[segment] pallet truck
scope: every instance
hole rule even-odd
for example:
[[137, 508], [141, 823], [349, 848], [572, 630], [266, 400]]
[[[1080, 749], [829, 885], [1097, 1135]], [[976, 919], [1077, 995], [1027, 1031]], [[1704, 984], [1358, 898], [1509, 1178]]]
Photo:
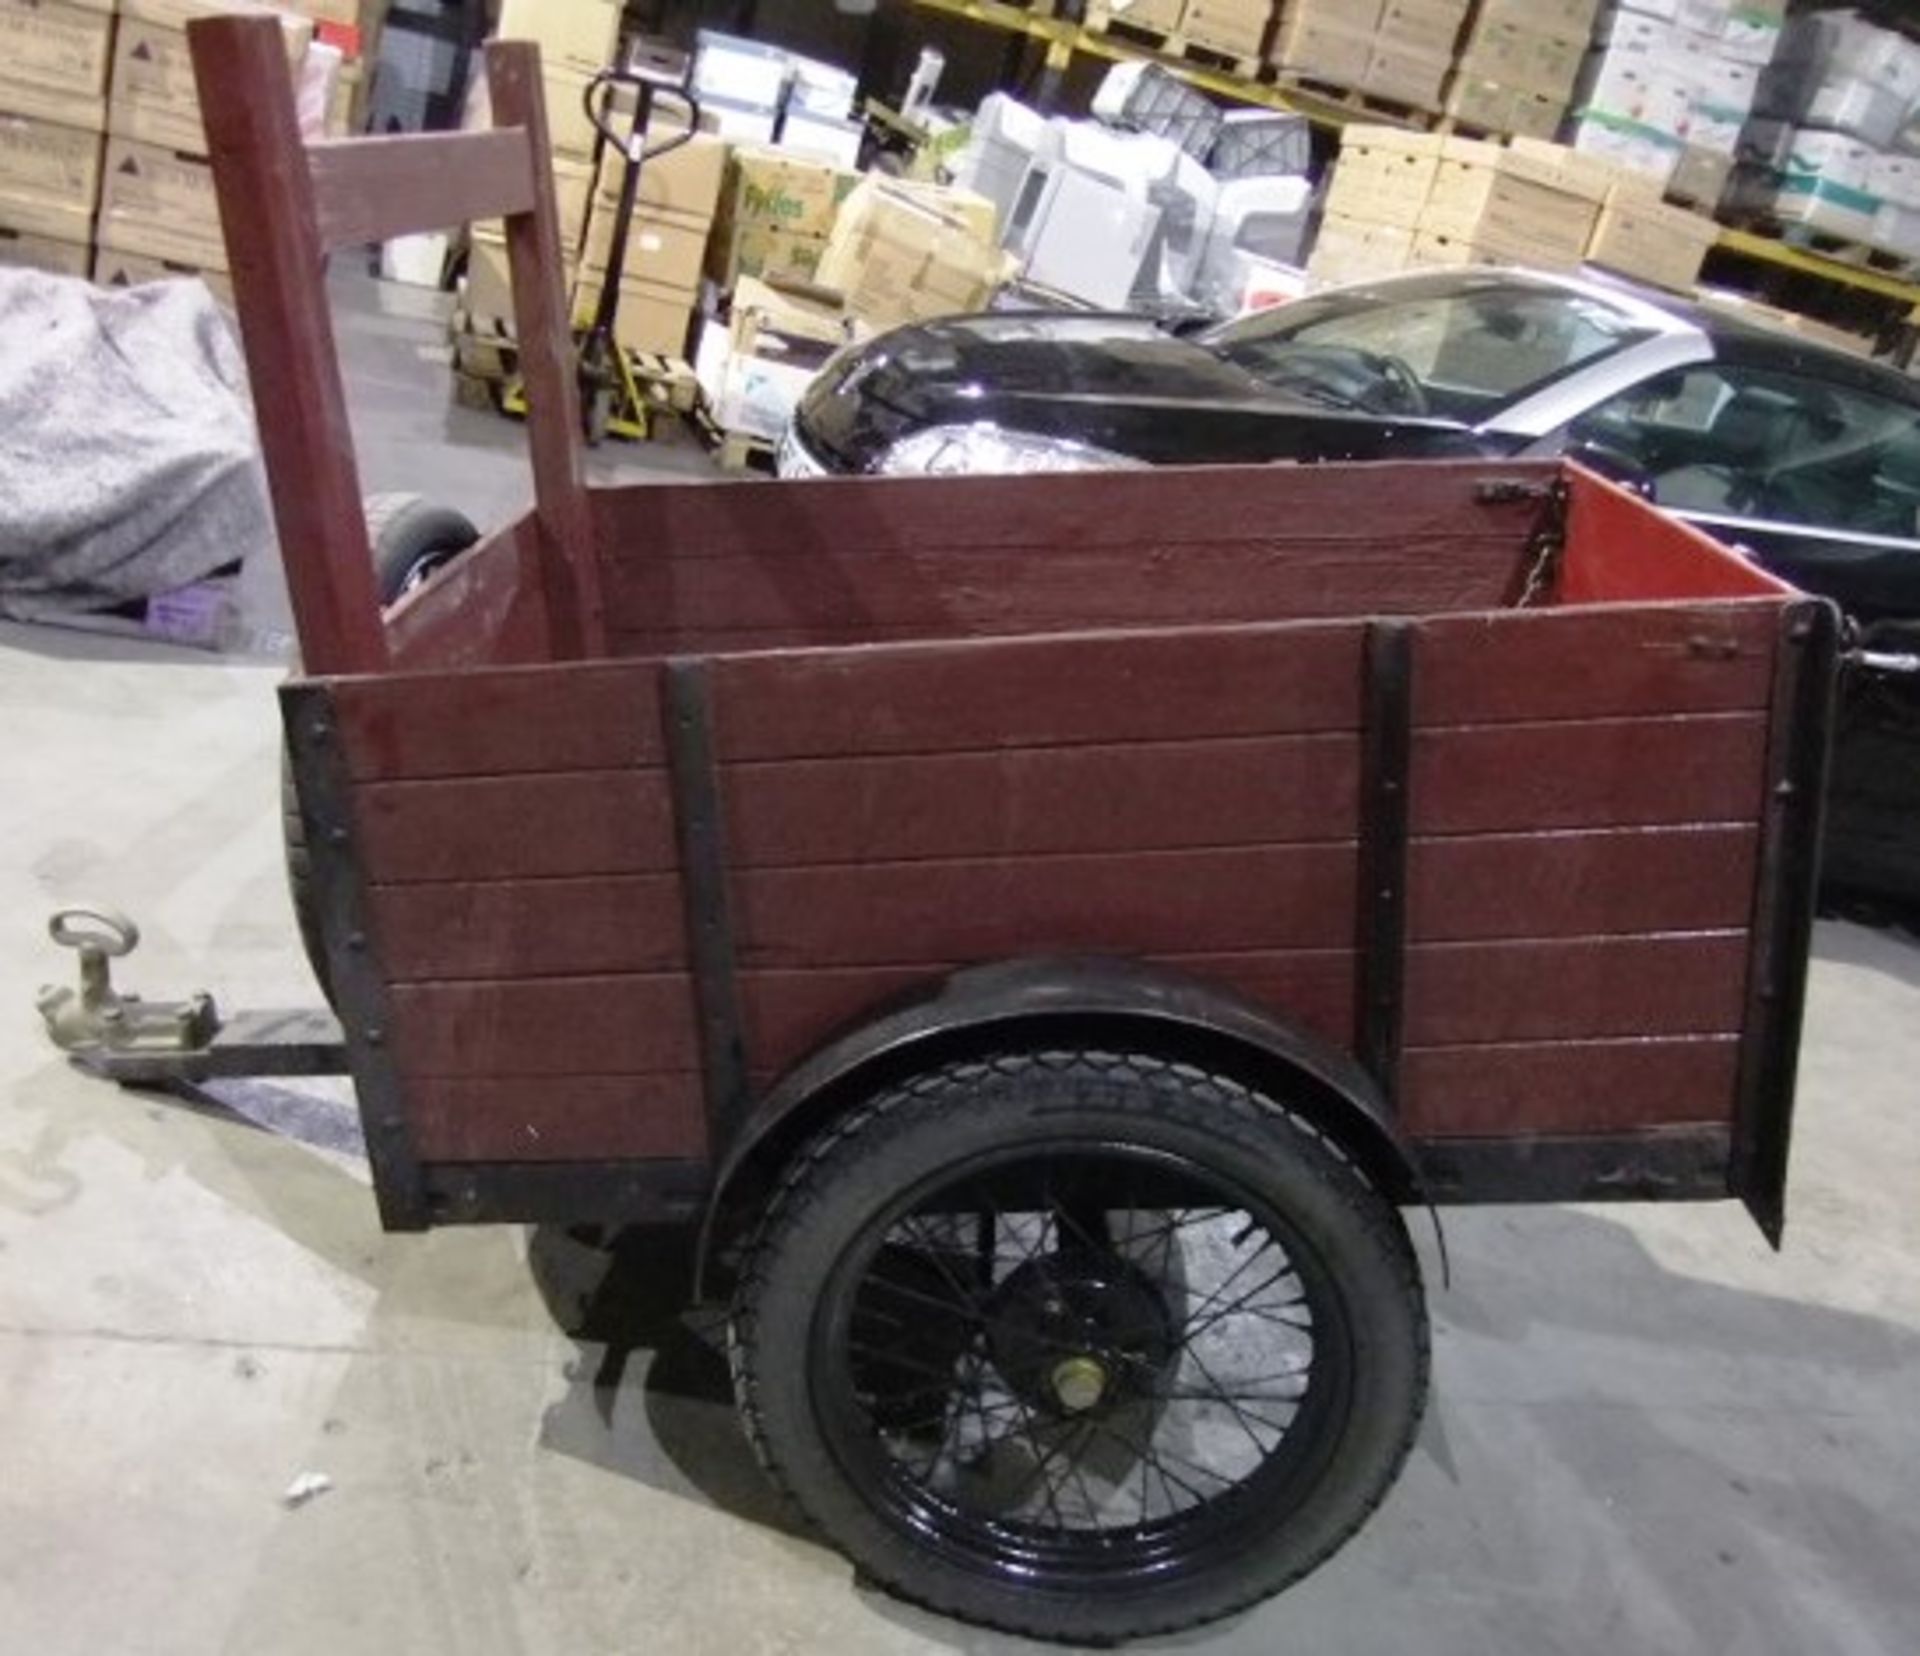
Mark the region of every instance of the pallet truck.
[[[638, 188], [645, 164], [689, 143], [699, 130], [700, 105], [688, 85], [637, 69], [606, 68], [594, 76], [582, 95], [587, 116], [605, 145], [622, 157], [625, 168], [608, 251], [606, 270], [594, 316], [576, 345], [584, 436], [595, 447], [609, 435], [637, 441], [647, 440], [658, 404], [644, 393], [630, 356], [617, 341], [616, 330], [621, 284], [638, 197]], [[650, 145], [646, 137], [656, 99], [664, 95], [685, 107], [685, 129]], [[515, 378], [502, 393], [501, 409], [517, 417], [526, 417], [525, 384]], [[631, 121], [624, 133], [616, 129], [616, 98], [621, 87], [633, 90]]]

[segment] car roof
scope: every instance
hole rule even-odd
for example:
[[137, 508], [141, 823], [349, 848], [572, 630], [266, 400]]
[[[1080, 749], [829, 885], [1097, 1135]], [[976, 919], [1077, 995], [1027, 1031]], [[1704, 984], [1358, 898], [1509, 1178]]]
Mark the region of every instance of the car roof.
[[1406, 273], [1348, 286], [1390, 293], [1444, 292], [1463, 284], [1484, 285], [1502, 284], [1562, 292], [1611, 305], [1652, 333], [1669, 336], [1691, 334], [1710, 343], [1714, 359], [1754, 367], [1815, 375], [1830, 382], [1895, 399], [1920, 409], [1920, 382], [1893, 368], [1810, 338], [1762, 316], [1740, 313], [1714, 301], [1661, 290], [1609, 272], [1588, 268], [1576, 274], [1499, 266], [1471, 266]]

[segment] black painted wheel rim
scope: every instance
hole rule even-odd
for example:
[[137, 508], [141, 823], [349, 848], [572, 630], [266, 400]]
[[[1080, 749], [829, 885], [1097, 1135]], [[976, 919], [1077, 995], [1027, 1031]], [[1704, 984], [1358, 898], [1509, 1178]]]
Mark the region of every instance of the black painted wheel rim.
[[1185, 1156], [1140, 1144], [1077, 1141], [1016, 1146], [940, 1170], [878, 1211], [839, 1255], [813, 1318], [809, 1370], [815, 1416], [831, 1453], [870, 1509], [945, 1560], [1038, 1591], [1150, 1585], [1227, 1564], [1287, 1522], [1329, 1461], [1352, 1397], [1352, 1329], [1337, 1282], [1285, 1212], [1241, 1179]]

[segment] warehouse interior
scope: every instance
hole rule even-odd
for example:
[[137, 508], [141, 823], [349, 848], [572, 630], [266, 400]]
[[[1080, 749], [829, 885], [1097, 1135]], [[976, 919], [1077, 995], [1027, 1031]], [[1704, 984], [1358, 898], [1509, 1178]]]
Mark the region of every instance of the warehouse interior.
[[1032, 1649], [1900, 1653], [1914, 1643], [1920, 1302], [1920, 16], [1883, 0], [0, 0], [0, 704], [15, 739], [0, 793], [0, 1001], [0, 1626], [19, 1650], [1012, 1652]]

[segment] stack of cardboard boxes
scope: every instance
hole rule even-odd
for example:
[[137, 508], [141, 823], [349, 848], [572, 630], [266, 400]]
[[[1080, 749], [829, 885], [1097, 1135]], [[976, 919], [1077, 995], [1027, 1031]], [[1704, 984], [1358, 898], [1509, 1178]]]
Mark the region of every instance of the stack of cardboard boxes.
[[[726, 142], [711, 133], [676, 131], [657, 115], [650, 137], [654, 143], [681, 136], [685, 141], [643, 163], [620, 280], [615, 335], [620, 344], [633, 351], [676, 357], [684, 355], [725, 170]], [[624, 158], [609, 148], [603, 155], [588, 221], [573, 302], [576, 326], [591, 324], [608, 277], [609, 257], [625, 172]]]
[[1386, 127], [1357, 126], [1347, 129], [1326, 204], [1327, 214], [1308, 269], [1317, 282], [1329, 284], [1376, 276], [1400, 269], [1490, 263], [1568, 269], [1591, 262], [1673, 288], [1690, 287], [1717, 232], [1711, 220], [1662, 204], [1658, 189], [1640, 175], [1563, 146], [1519, 136], [1510, 147], [1457, 137], [1417, 134]]
[[112, 31], [108, 0], [82, 4], [52, 4], [37, 0], [0, 0], [0, 262], [28, 265], [64, 274], [85, 275], [89, 268], [94, 211], [98, 195]]
[[[618, 0], [503, 0], [497, 38], [533, 40], [540, 46], [544, 97], [563, 262], [570, 280], [589, 215], [596, 133], [584, 107], [585, 92], [594, 74], [614, 60], [622, 11]], [[493, 220], [472, 226], [465, 307], [480, 331], [511, 330], [513, 312], [504, 224]], [[465, 124], [472, 128], [492, 125], [484, 77], [480, 75], [471, 86]]]
[[1442, 107], [1444, 87], [1453, 69], [1458, 40], [1473, 0], [1285, 0], [1271, 57], [1283, 71], [1365, 92], [1386, 101], [1436, 112]]
[[1263, 53], [1275, 9], [1272, 0], [1188, 0], [1182, 9], [1178, 28], [1186, 44], [1257, 65]]
[[715, 227], [708, 246], [707, 274], [721, 290], [731, 291], [742, 276], [790, 284], [814, 284], [841, 206], [859, 180], [857, 174], [824, 161], [777, 149], [755, 146], [734, 149], [728, 162]]
[[1557, 134], [1571, 101], [1592, 31], [1599, 0], [1479, 0], [1447, 94], [1447, 111], [1460, 123], [1499, 132], [1551, 139]]
[[1754, 106], [1762, 75], [1779, 42], [1786, 0], [1627, 0], [1602, 17], [1595, 49], [1584, 68], [1576, 102], [1575, 146], [1646, 174], [1671, 196], [1712, 209], [1723, 194], [1732, 170], [1741, 132]]
[[996, 207], [985, 198], [959, 189], [872, 176], [862, 180], [841, 209], [817, 270], [817, 285], [840, 296], [848, 312], [876, 329], [984, 309], [1007, 260], [996, 243]]

